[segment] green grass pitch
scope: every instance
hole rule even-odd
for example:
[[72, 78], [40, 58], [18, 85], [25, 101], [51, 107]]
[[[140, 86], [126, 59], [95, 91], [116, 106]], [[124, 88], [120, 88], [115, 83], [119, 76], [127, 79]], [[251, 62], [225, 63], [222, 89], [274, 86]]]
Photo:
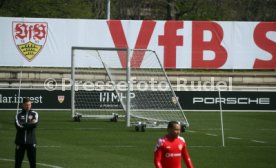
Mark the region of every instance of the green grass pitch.
[[[79, 122], [73, 122], [70, 112], [58, 111], [39, 111], [40, 122], [37, 131], [38, 146], [37, 149], [37, 168], [49, 167], [62, 168], [153, 168], [153, 151], [157, 139], [166, 133], [166, 129], [147, 129], [146, 132], [135, 132], [133, 127], [127, 128], [124, 121], [120, 121], [116, 123], [105, 120], [83, 119]], [[276, 168], [276, 113], [247, 113], [243, 112], [223, 113], [225, 137], [225, 148], [222, 144], [219, 113], [209, 112], [187, 112], [186, 115], [191, 125], [185, 133], [181, 133], [184, 137], [188, 145], [188, 149], [194, 164], [196, 168]], [[15, 132], [14, 120], [15, 116], [15, 111], [0, 111], [0, 168], [11, 168], [14, 164], [14, 156], [15, 146], [14, 144]], [[28, 168], [27, 158], [25, 154], [23, 168]]]

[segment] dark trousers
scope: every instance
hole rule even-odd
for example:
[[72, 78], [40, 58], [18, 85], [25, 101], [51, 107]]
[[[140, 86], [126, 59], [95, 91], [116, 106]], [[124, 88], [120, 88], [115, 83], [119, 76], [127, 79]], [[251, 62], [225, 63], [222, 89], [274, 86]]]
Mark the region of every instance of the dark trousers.
[[22, 145], [16, 145], [15, 158], [15, 168], [21, 168], [22, 162], [24, 157], [25, 151], [26, 149], [27, 153], [27, 156], [29, 161], [30, 167], [31, 168], [36, 168], [36, 148], [35, 144], [24, 144]]

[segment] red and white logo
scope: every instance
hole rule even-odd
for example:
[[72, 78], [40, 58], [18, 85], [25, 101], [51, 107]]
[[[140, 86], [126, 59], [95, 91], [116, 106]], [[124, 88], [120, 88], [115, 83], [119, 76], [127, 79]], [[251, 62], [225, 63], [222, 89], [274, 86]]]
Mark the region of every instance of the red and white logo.
[[16, 21], [12, 23], [12, 28], [13, 36], [15, 44], [22, 55], [29, 61], [31, 61], [40, 53], [46, 42], [48, 33], [48, 23], [46, 22], [16, 22]]

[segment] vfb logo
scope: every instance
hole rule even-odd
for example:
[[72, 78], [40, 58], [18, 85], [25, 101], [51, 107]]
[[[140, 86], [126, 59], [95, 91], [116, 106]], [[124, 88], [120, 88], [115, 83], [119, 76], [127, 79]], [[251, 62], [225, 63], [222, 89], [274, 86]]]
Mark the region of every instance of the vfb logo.
[[41, 51], [45, 44], [47, 39], [48, 29], [48, 24], [45, 22], [13, 22], [12, 26], [13, 30], [13, 37], [15, 44], [20, 52], [28, 61], [32, 61]]

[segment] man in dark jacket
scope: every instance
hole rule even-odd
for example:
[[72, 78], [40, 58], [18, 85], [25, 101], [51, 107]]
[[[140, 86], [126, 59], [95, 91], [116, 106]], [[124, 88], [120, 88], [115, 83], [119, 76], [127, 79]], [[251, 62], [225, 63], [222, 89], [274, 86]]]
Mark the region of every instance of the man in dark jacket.
[[36, 168], [36, 137], [35, 132], [38, 122], [38, 113], [34, 111], [31, 109], [32, 105], [31, 99], [27, 98], [23, 98], [22, 110], [17, 113], [16, 116], [15, 121], [16, 129], [17, 129], [15, 142], [16, 146], [15, 157], [15, 168], [21, 168], [22, 161], [24, 157], [25, 151], [26, 149], [28, 158], [30, 164], [30, 168]]

